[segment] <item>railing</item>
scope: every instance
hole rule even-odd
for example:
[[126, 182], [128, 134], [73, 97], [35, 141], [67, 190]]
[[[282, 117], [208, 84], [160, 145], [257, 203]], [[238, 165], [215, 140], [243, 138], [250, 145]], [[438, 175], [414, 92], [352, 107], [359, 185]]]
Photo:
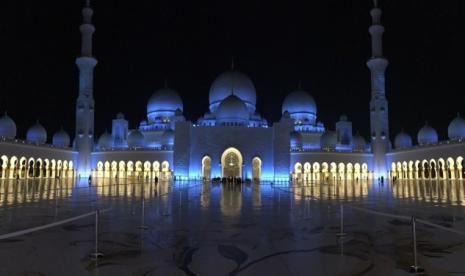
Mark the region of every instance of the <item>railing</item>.
[[19, 139], [10, 139], [2, 136], [1, 138], [0, 136], [0, 142], [15, 144], [19, 144], [26, 145], [41, 147], [48, 148], [53, 148], [57, 149], [66, 150], [72, 151], [73, 149], [70, 147], [57, 146], [52, 144], [42, 143], [33, 142], [25, 140]]

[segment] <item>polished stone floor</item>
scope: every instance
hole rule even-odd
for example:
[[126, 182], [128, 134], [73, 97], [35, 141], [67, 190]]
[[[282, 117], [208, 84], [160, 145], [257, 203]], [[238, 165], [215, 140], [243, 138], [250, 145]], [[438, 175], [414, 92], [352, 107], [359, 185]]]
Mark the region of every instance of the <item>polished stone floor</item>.
[[[99, 245], [104, 257], [96, 262], [88, 258], [94, 247], [94, 216], [25, 235], [0, 241], [0, 275], [322, 275], [409, 275], [409, 267], [413, 264], [411, 223], [405, 220], [368, 213], [352, 207], [392, 214], [418, 217], [447, 228], [465, 231], [465, 183], [461, 181], [419, 181], [405, 180], [394, 183], [384, 183], [349, 180], [335, 183], [268, 183], [236, 185], [195, 182], [155, 183], [132, 180], [99, 179], [90, 186], [84, 181], [48, 179], [44, 180], [0, 180], [0, 235], [65, 219], [100, 208], [110, 210], [100, 215]], [[448, 232], [444, 230], [417, 224], [418, 260], [428, 275], [465, 275], [465, 236]], [[344, 231], [347, 235], [342, 240], [337, 238], [340, 228], [341, 203], [344, 207]]]

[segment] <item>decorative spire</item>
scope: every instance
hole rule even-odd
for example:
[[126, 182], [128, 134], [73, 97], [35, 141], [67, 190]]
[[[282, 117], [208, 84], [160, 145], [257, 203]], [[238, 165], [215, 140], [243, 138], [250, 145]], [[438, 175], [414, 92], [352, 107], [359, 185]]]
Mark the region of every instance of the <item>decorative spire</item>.
[[457, 117], [460, 118], [461, 117], [460, 112], [457, 112]]
[[298, 83], [297, 87], [300, 91], [302, 88], [302, 80], [299, 80]]
[[166, 78], [165, 77], [164, 84], [164, 88], [167, 89], [168, 87], [168, 82]]
[[384, 32], [384, 28], [381, 24], [381, 17], [382, 13], [381, 9], [378, 8], [378, 1], [374, 0], [374, 7], [370, 12], [370, 14], [372, 18], [372, 24], [369, 29], [372, 39], [372, 56], [375, 57], [382, 57], [383, 53], [382, 52], [382, 36]]
[[92, 24], [92, 20], [93, 12], [92, 8], [90, 6], [90, 0], [86, 0], [86, 2], [85, 6], [82, 10], [83, 22], [80, 27], [81, 35], [82, 39], [81, 50], [81, 55], [84, 56], [92, 56], [92, 36], [95, 30], [95, 28]]
[[231, 70], [232, 70], [236, 69], [234, 67], [234, 57], [231, 57]]

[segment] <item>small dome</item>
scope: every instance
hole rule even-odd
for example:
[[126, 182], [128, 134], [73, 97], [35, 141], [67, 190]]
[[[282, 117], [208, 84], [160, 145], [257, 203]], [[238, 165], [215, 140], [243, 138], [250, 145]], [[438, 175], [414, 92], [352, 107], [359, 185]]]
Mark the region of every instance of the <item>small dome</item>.
[[364, 138], [358, 133], [353, 137], [353, 149], [357, 151], [365, 151], [366, 147], [366, 142]]
[[145, 146], [145, 139], [144, 135], [138, 130], [137, 129], [130, 131], [127, 139], [128, 147], [132, 148], [143, 147]]
[[448, 135], [449, 139], [453, 140], [465, 138], [465, 120], [459, 115], [461, 114], [457, 114], [457, 117], [453, 120], [451, 122], [448, 127]]
[[37, 143], [46, 143], [47, 139], [47, 133], [44, 127], [38, 122], [37, 123], [29, 128], [27, 132], [27, 141]]
[[174, 116], [176, 110], [183, 110], [183, 103], [181, 98], [175, 90], [167, 88], [163, 88], [156, 91], [150, 98], [147, 105], [147, 115], [150, 121], [154, 121], [158, 117], [167, 117]]
[[230, 95], [223, 101], [221, 103], [216, 111], [216, 118], [217, 124], [229, 124], [227, 123], [242, 125], [246, 125], [249, 120], [249, 112], [246, 106], [242, 100], [235, 95]]
[[301, 150], [303, 146], [303, 139], [302, 134], [296, 131], [292, 131], [290, 134], [290, 145], [291, 149], [294, 149]]
[[16, 136], [17, 131], [15, 122], [5, 113], [5, 115], [0, 118], [0, 137], [4, 137], [10, 139], [14, 139]]
[[394, 144], [396, 149], [402, 149], [412, 147], [412, 145], [413, 145], [411, 136], [403, 131], [401, 131], [396, 135]]
[[316, 119], [317, 109], [316, 104], [312, 96], [308, 92], [301, 90], [297, 90], [287, 95], [282, 105], [282, 113], [289, 112], [291, 118], [295, 120], [305, 121], [306, 119], [309, 123], [314, 124]]
[[175, 135], [174, 131], [170, 129], [166, 129], [168, 130], [165, 130], [163, 134], [162, 133], [161, 142], [162, 146], [169, 147], [174, 145]]
[[421, 145], [434, 144], [438, 142], [438, 136], [437, 131], [426, 123], [419, 131], [417, 136], [418, 144]]
[[222, 102], [229, 96], [233, 94], [240, 98], [247, 107], [250, 113], [252, 113], [255, 111], [256, 101], [256, 92], [255, 87], [253, 83], [249, 77], [242, 73], [238, 71], [234, 70], [230, 70], [221, 74], [215, 79], [210, 88], [209, 97], [210, 110], [213, 114]]
[[62, 128], [54, 134], [52, 138], [52, 143], [54, 146], [65, 147], [69, 147], [70, 143], [70, 137], [66, 131]]
[[325, 150], [334, 149], [336, 148], [337, 140], [337, 136], [335, 131], [332, 131], [328, 130], [321, 136], [320, 140], [320, 144], [321, 148]]
[[101, 149], [108, 148], [112, 148], [114, 144], [114, 139], [112, 135], [106, 131], [99, 137], [98, 144], [99, 148]]

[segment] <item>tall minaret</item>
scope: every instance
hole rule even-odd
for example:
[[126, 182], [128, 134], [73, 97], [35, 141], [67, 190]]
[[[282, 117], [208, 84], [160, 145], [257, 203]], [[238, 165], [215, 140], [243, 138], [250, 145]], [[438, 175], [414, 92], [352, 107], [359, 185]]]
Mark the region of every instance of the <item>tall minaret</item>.
[[92, 19], [93, 11], [90, 6], [89, 0], [87, 0], [85, 6], [82, 10], [83, 22], [80, 26], [80, 30], [82, 39], [81, 50], [81, 56], [76, 59], [76, 64], [79, 70], [79, 94], [76, 103], [76, 125], [75, 148], [79, 153], [78, 166], [78, 173], [83, 176], [89, 175], [91, 171], [91, 154], [94, 142], [94, 110], [93, 87], [93, 71], [98, 61], [92, 55], [92, 38], [95, 28], [92, 24]]
[[366, 62], [371, 72], [371, 90], [370, 113], [371, 137], [372, 150], [374, 155], [374, 172], [376, 177], [386, 176], [387, 171], [386, 158], [385, 156], [390, 147], [389, 134], [388, 107], [388, 103], [385, 94], [385, 70], [388, 65], [388, 60], [383, 57], [382, 44], [382, 37], [384, 29], [380, 22], [382, 12], [378, 7], [378, 1], [374, 0], [374, 7], [370, 12], [372, 19], [372, 24], [369, 28], [369, 32], [371, 36], [372, 57]]

